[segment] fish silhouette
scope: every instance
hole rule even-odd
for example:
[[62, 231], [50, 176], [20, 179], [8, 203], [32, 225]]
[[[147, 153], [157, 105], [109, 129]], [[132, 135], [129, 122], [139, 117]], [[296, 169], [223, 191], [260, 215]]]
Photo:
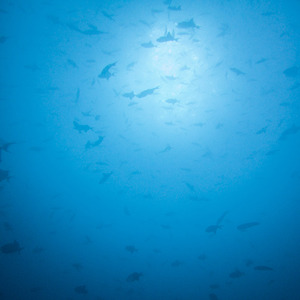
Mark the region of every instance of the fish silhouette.
[[19, 243], [15, 240], [14, 242], [5, 244], [1, 247], [1, 252], [5, 254], [9, 254], [16, 253], [16, 252], [20, 253], [24, 248], [20, 247]]
[[110, 72], [110, 69], [116, 65], [116, 62], [109, 64], [104, 67], [101, 72], [98, 76], [99, 78], [103, 79], [107, 79], [107, 80], [114, 75], [113, 74], [113, 73]]

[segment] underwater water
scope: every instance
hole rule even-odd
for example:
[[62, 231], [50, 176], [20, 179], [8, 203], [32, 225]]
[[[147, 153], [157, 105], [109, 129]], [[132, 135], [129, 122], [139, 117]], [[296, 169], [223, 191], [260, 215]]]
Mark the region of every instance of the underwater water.
[[0, 11], [0, 299], [137, 299], [206, 299], [211, 300], [300, 299], [300, 34], [300, 1], [231, 0], [87, 1], [39, 1], [1, 0]]

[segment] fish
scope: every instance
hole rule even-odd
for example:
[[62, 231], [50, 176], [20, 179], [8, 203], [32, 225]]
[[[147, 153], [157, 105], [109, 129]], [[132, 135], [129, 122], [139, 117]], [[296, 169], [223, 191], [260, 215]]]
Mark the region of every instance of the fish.
[[9, 177], [9, 172], [8, 170], [0, 169], [0, 182], [7, 180], [5, 181], [9, 182], [9, 180], [11, 177], [10, 175]]
[[1, 44], [7, 41], [8, 37], [4, 36], [0, 36], [0, 42]]
[[131, 253], [132, 254], [136, 252], [138, 252], [138, 250], [135, 246], [131, 245], [129, 245], [125, 247], [125, 250]]
[[215, 290], [220, 288], [220, 285], [218, 284], [211, 284], [210, 287], [212, 290]]
[[194, 186], [187, 182], [185, 182], [185, 184], [191, 192], [195, 192], [195, 187]]
[[292, 126], [283, 131], [283, 132], [279, 138], [280, 141], [282, 141], [286, 140], [288, 136], [298, 133], [298, 132], [300, 129], [300, 127], [295, 125], [294, 123]]
[[225, 217], [228, 213], [228, 211], [225, 211], [218, 219], [216, 224], [219, 225], [221, 224]]
[[207, 257], [206, 254], [202, 254], [198, 256], [198, 259], [202, 261], [206, 260]]
[[171, 150], [173, 148], [169, 145], [167, 145], [162, 151], [158, 152], [159, 154], [164, 153], [165, 153]]
[[218, 219], [215, 225], [211, 225], [206, 228], [205, 232], [209, 233], [213, 233], [216, 234], [217, 230], [222, 228], [221, 224], [225, 217], [228, 213], [228, 211], [225, 211]]
[[233, 67], [229, 69], [238, 76], [240, 75], [244, 75], [246, 74], [242, 71], [236, 68]]
[[257, 266], [256, 267], [255, 265], [254, 270], [261, 271], [274, 271], [274, 269], [270, 267], [261, 265]]
[[184, 263], [178, 260], [176, 260], [172, 262], [171, 265], [173, 267], [178, 267], [182, 265]]
[[78, 263], [73, 263], [72, 266], [73, 267], [77, 270], [75, 271], [79, 271], [78, 272], [82, 270], [83, 268], [82, 264]]
[[156, 41], [160, 43], [168, 42], [172, 41], [176, 41], [179, 39], [175, 38], [175, 35], [174, 30], [172, 34], [169, 32], [164, 32], [166, 33], [162, 36], [158, 38], [157, 39]]
[[79, 132], [80, 134], [82, 131], [86, 133], [87, 132], [90, 130], [94, 129], [88, 125], [84, 125], [80, 124], [76, 121], [73, 121], [73, 128]]
[[86, 150], [99, 146], [102, 142], [104, 138], [103, 136], [99, 136], [97, 140], [93, 142], [89, 141], [87, 142], [85, 146], [85, 150]]
[[217, 230], [222, 228], [222, 226], [218, 225], [211, 225], [207, 227], [205, 231], [205, 232], [209, 233], [213, 233], [216, 234]]
[[147, 43], [142, 43], [141, 46], [145, 48], [152, 48], [156, 47], [151, 41]]
[[143, 274], [138, 272], [134, 272], [130, 274], [129, 274], [126, 280], [128, 282], [132, 282], [139, 281], [140, 277], [144, 275]]
[[80, 88], [77, 88], [76, 94], [75, 103], [78, 103], [80, 96]]
[[67, 59], [67, 63], [71, 66], [75, 68], [78, 68], [77, 64], [75, 63], [76, 62], [71, 59]]
[[1, 252], [5, 254], [10, 254], [18, 252], [19, 253], [25, 248], [21, 247], [20, 247], [19, 243], [15, 240], [14, 242], [5, 244], [2, 246], [1, 247]]
[[4, 221], [3, 226], [6, 231], [8, 231], [12, 232], [13, 230], [13, 228], [10, 223], [6, 222], [5, 223]]
[[237, 225], [237, 229], [241, 231], [245, 231], [250, 228], [256, 226], [260, 225], [260, 223], [258, 222], [251, 222], [247, 223], [244, 223], [238, 226]]
[[168, 8], [169, 10], [176, 11], [181, 11], [181, 6], [180, 5], [176, 6], [170, 6], [169, 4]]
[[218, 297], [215, 295], [217, 294], [211, 293], [209, 295], [209, 300], [218, 300]]
[[122, 94], [123, 97], [128, 98], [131, 100], [135, 97], [135, 93], [132, 91], [127, 93]]
[[8, 152], [9, 152], [9, 148], [13, 145], [18, 144], [15, 142], [3, 142], [1, 139], [0, 142], [0, 153], [1, 151]]
[[268, 127], [267, 126], [262, 128], [255, 133], [258, 135], [264, 133], [266, 133], [266, 131]]
[[197, 28], [197, 29], [201, 27], [197, 25], [194, 22], [193, 18], [189, 19], [191, 20], [181, 22], [177, 24], [177, 28], [182, 29], [193, 29]]
[[87, 24], [88, 28], [83, 30], [78, 27], [78, 26], [73, 23], [68, 23], [67, 26], [72, 30], [81, 33], [85, 35], [97, 35], [106, 33], [98, 30], [97, 27], [91, 24]]
[[112, 14], [108, 14], [107, 12], [103, 11], [102, 10], [102, 15], [109, 19], [109, 20], [114, 21], [114, 18], [113, 20], [114, 15]]
[[138, 94], [137, 93], [136, 97], [141, 98], [143, 98], [149, 95], [151, 95], [155, 92], [154, 91], [158, 89], [160, 87], [157, 87], [153, 88], [144, 90]]
[[256, 60], [256, 64], [260, 64], [265, 62], [268, 60], [265, 58], [263, 58], [261, 59], [257, 61]]
[[83, 294], [81, 295], [87, 294], [88, 294], [88, 293], [87, 289], [85, 285], [79, 285], [81, 286], [76, 286], [74, 289], [77, 294]]
[[230, 273], [229, 276], [229, 277], [234, 279], [242, 277], [242, 276], [245, 274], [237, 269], [236, 270]]
[[297, 66], [293, 66], [289, 68], [288, 68], [283, 71], [283, 74], [288, 78], [296, 78], [298, 74], [299, 68]]
[[109, 179], [112, 174], [112, 172], [108, 172], [110, 173], [104, 173], [102, 174], [102, 178], [100, 179], [99, 184], [103, 184], [104, 183]]
[[99, 78], [103, 79], [107, 79], [107, 80], [114, 75], [113, 74], [113, 73], [110, 72], [110, 69], [115, 66], [117, 62], [116, 62], [109, 64], [104, 67], [101, 72], [98, 76]]
[[166, 100], [165, 101], [165, 102], [173, 105], [180, 102], [178, 101], [180, 100], [178, 100], [174, 98], [170, 98]]
[[253, 265], [253, 261], [251, 259], [247, 259], [245, 262], [245, 264], [247, 267], [251, 267], [249, 266]]

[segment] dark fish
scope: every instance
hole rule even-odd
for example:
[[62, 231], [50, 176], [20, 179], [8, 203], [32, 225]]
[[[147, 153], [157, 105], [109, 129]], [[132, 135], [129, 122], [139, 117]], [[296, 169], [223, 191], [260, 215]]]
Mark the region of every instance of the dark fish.
[[16, 142], [8, 142], [6, 143], [1, 140], [0, 141], [0, 153], [1, 151], [8, 152], [9, 152], [9, 149], [11, 146], [16, 144]]
[[77, 122], [78, 121], [73, 121], [73, 125], [75, 130], [77, 130], [80, 134], [82, 131], [86, 133], [88, 131], [94, 129], [88, 125], [82, 125]]
[[222, 228], [221, 224], [225, 217], [228, 213], [228, 211], [225, 211], [218, 219], [216, 223], [216, 225], [212, 225], [207, 227], [205, 231], [208, 233], [212, 233], [216, 234], [217, 230]]
[[254, 270], [261, 271], [273, 271], [274, 269], [270, 267], [266, 266], [256, 266], [255, 265]]
[[148, 89], [143, 91], [136, 95], [136, 97], [141, 98], [143, 98], [149, 95], [151, 95], [155, 92], [154, 91], [158, 89], [160, 87], [156, 87], [154, 88]]
[[195, 192], [195, 190], [194, 186], [186, 182], [185, 183], [185, 184], [191, 192]]
[[122, 95], [123, 97], [128, 98], [131, 100], [135, 97], [135, 95], [133, 91], [130, 92], [126, 93], [125, 93]]
[[133, 253], [138, 251], [138, 250], [135, 246], [131, 245], [129, 245], [125, 247], [126, 251], [127, 251], [133, 254]]
[[80, 294], [84, 295], [82, 294], [87, 294], [88, 292], [85, 285], [81, 285], [74, 288], [74, 289], [76, 293]]
[[201, 28], [195, 24], [193, 18], [188, 21], [184, 21], [177, 24], [177, 28], [184, 29], [188, 29]]
[[260, 64], [265, 62], [268, 60], [264, 58], [261, 59], [257, 61], [256, 60], [256, 64]]
[[219, 225], [221, 224], [225, 217], [228, 213], [228, 211], [225, 211], [218, 219], [216, 224]]
[[176, 11], [181, 11], [181, 6], [180, 5], [178, 6], [170, 6], [169, 4], [168, 8], [169, 10]]
[[179, 103], [179, 100], [178, 100], [174, 98], [170, 98], [164, 101], [167, 103], [175, 105], [173, 104], [178, 103]]
[[198, 256], [198, 259], [202, 261], [206, 260], [207, 257], [206, 254], [202, 254]]
[[229, 277], [235, 279], [235, 278], [239, 278], [243, 276], [244, 274], [244, 273], [238, 270], [236, 270], [229, 274]]
[[75, 101], [75, 103], [78, 103], [80, 96], [80, 90], [78, 87], [77, 89]]
[[245, 231], [250, 228], [261, 224], [257, 222], [250, 222], [248, 223], [244, 223], [238, 226], [237, 225], [237, 229], [241, 231]]
[[198, 122], [200, 123], [195, 123], [192, 125], [199, 127], [203, 127], [205, 124], [206, 123]]
[[205, 231], [208, 233], [212, 233], [216, 234], [217, 230], [223, 228], [219, 225], [210, 225], [212, 226], [208, 226]]
[[103, 184], [104, 183], [109, 179], [112, 174], [112, 172], [108, 172], [110, 173], [104, 173], [102, 174], [102, 178], [100, 179], [99, 184]]
[[284, 75], [289, 78], [293, 78], [297, 77], [299, 68], [297, 66], [293, 66], [293, 67], [288, 68], [283, 71]]
[[104, 138], [103, 136], [99, 136], [97, 140], [93, 142], [89, 141], [86, 143], [85, 148], [86, 150], [99, 146], [102, 142]]
[[257, 135], [264, 133], [266, 133], [267, 126], [265, 127], [264, 127], [256, 132]]
[[83, 268], [82, 264], [78, 263], [73, 263], [72, 266], [73, 267], [77, 270], [75, 271], [79, 271], [78, 272], [82, 270]]
[[17, 241], [13, 241], [15, 242], [4, 244], [1, 248], [1, 252], [5, 254], [9, 254], [18, 252], [19, 254], [21, 250], [25, 248], [21, 248], [18, 242]]
[[106, 33], [98, 30], [97, 27], [91, 24], [88, 24], [88, 29], [83, 30], [78, 27], [78, 26], [73, 23], [69, 23], [67, 24], [70, 29], [77, 32], [81, 33], [85, 35], [97, 35]]
[[253, 261], [251, 259], [247, 259], [245, 262], [245, 264], [247, 267], [251, 267], [249, 266], [253, 265]]
[[212, 293], [210, 294], [209, 295], [209, 300], [218, 300], [218, 296], [217, 298], [216, 294]]
[[142, 273], [134, 272], [130, 274], [129, 274], [126, 280], [128, 282], [132, 282], [139, 281], [140, 277], [144, 275]]
[[218, 284], [211, 284], [210, 287], [212, 290], [215, 290], [220, 288], [220, 285]]
[[112, 76], [114, 75], [110, 72], [110, 70], [111, 68], [116, 65], [116, 62], [106, 65], [98, 76], [100, 78], [109, 80], [108, 79]]
[[173, 267], [177, 267], [182, 265], [184, 263], [178, 260], [176, 260], [172, 262], [171, 266]]
[[71, 59], [67, 59], [67, 63], [73, 67], [76, 68], [78, 68], [77, 64], [75, 63], [76, 62]]
[[145, 48], [152, 48], [156, 47], [151, 41], [147, 43], [142, 43], [141, 46]]
[[9, 175], [9, 171], [7, 170], [0, 169], [0, 182], [5, 181], [3, 180], [10, 181], [8, 180], [12, 177], [10, 176]]
[[173, 148], [169, 145], [167, 145], [163, 150], [158, 153], [162, 154], [160, 153], [165, 153], [171, 150]]
[[6, 231], [10, 231], [11, 233], [13, 230], [13, 229], [10, 223], [6, 222], [5, 223], [4, 221], [3, 226]]
[[29, 65], [25, 65], [24, 67], [29, 70], [34, 71], [40, 70], [40, 68], [35, 64], [27, 64]]
[[8, 38], [4, 36], [0, 36], [0, 43], [2, 43], [6, 42]]
[[300, 127], [299, 127], [294, 124], [289, 128], [288, 128], [284, 131], [283, 132], [280, 137], [279, 140], [284, 141], [282, 140], [286, 140], [287, 137], [294, 134], [298, 133], [298, 132], [300, 129]]
[[240, 75], [244, 75], [246, 74], [242, 71], [238, 69], [233, 67], [234, 68], [230, 68], [230, 70], [234, 73], [239, 76]]
[[109, 19], [109, 20], [114, 21], [113, 17], [115, 16], [112, 14], [108, 14], [107, 12], [103, 11], [102, 12], [103, 16], [104, 16]]
[[157, 42], [161, 43], [173, 41], [177, 41], [179, 39], [175, 38], [175, 34], [173, 31], [172, 35], [170, 32], [165, 32], [165, 34], [157, 39]]

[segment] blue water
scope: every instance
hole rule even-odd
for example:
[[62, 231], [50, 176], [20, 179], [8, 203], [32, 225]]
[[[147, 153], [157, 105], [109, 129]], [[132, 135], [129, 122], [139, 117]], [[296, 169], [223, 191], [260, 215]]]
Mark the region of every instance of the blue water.
[[0, 8], [0, 299], [137, 299], [178, 299], [239, 300], [266, 299], [295, 300], [300, 299], [300, 91], [300, 2], [291, 0], [171, 1], [39, 1], [1, 0]]

